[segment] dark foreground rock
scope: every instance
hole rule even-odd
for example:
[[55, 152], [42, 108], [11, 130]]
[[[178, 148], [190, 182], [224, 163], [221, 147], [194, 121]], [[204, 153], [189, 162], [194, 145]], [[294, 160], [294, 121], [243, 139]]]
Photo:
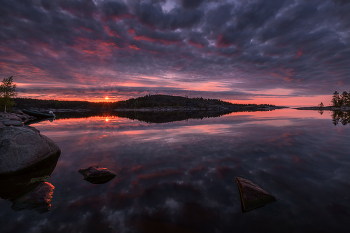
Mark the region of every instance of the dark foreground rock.
[[17, 211], [19, 210], [30, 209], [34, 209], [39, 212], [41, 213], [49, 211], [51, 207], [51, 202], [53, 194], [54, 186], [51, 184], [47, 182], [42, 182], [36, 189], [24, 196], [18, 199], [13, 203], [12, 208], [13, 209]]
[[107, 182], [111, 180], [117, 175], [115, 172], [111, 171], [106, 168], [101, 168], [97, 166], [92, 166], [86, 169], [80, 169], [78, 172], [83, 175], [85, 180], [91, 183], [96, 184], [102, 184]]
[[42, 135], [35, 131], [24, 127], [4, 127], [0, 129], [0, 174], [15, 173], [28, 168], [45, 159], [57, 154], [60, 154], [61, 152], [60, 148], [50, 139], [46, 136]]
[[269, 194], [269, 193], [262, 189], [257, 185], [248, 180], [242, 178], [236, 177], [236, 181], [237, 181], [240, 193], [241, 199], [242, 212], [244, 213], [263, 206], [272, 202], [273, 202], [277, 201], [275, 197]]

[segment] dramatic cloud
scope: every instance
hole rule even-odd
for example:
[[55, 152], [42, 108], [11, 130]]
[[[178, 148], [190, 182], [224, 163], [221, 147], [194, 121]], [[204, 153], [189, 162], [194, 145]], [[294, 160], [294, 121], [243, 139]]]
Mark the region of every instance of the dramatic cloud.
[[[335, 90], [342, 91], [350, 89], [350, 14], [350, 5], [348, 1], [332, 0], [225, 0], [214, 1], [206, 0], [157, 0], [105, 1], [101, 0], [55, 1], [42, 0], [22, 1], [1, 1], [0, 18], [0, 69], [3, 77], [13, 76], [19, 87], [20, 95], [44, 98], [48, 89], [51, 98], [81, 99], [100, 100], [105, 93], [101, 89], [108, 89], [110, 95], [118, 99], [125, 99], [149, 93], [170, 94], [210, 97], [235, 101], [246, 99], [252, 102], [265, 97], [287, 98], [292, 97], [330, 95]], [[85, 96], [88, 91], [95, 94]], [[42, 84], [48, 85], [43, 91]], [[262, 102], [272, 102], [266, 99]]]

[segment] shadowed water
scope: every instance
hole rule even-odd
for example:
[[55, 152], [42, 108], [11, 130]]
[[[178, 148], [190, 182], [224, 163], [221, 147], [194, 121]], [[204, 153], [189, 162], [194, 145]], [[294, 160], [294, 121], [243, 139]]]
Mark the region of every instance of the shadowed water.
[[[331, 113], [326, 111], [321, 115], [315, 111], [301, 111], [289, 109], [283, 109], [269, 112], [245, 112], [233, 113], [215, 118], [194, 119], [159, 124], [143, 122], [115, 116], [66, 119], [40, 122], [32, 125], [56, 142], [63, 151], [48, 182], [55, 186], [51, 210], [41, 214], [33, 210], [14, 211], [9, 200], [0, 199], [0, 232], [189, 232], [347, 232], [347, 221], [350, 216], [350, 174], [349, 125], [333, 125]], [[278, 201], [247, 213], [242, 213], [239, 193], [235, 178], [237, 176], [250, 180], [276, 197]], [[117, 177], [105, 184], [92, 184], [84, 180], [78, 169], [96, 165], [116, 171]]]

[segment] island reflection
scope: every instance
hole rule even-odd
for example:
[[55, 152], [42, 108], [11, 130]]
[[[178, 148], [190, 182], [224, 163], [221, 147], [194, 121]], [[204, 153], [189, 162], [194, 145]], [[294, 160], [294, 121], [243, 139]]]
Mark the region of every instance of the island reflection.
[[[179, 121], [185, 121], [191, 119], [199, 119], [201, 120], [207, 118], [216, 118], [234, 113], [261, 112], [265, 112], [276, 111], [276, 109], [269, 109], [265, 110], [240, 110], [234, 111], [230, 110], [214, 111], [117, 111], [95, 112], [60, 112], [56, 113], [56, 120], [61, 119], [83, 118], [100, 117], [105, 117], [105, 121], [108, 122], [110, 117], [114, 117], [125, 118], [133, 120], [137, 120], [142, 122], [151, 123], [165, 123]], [[38, 119], [26, 122], [26, 125], [34, 124], [45, 121], [52, 121], [52, 119], [44, 119]]]

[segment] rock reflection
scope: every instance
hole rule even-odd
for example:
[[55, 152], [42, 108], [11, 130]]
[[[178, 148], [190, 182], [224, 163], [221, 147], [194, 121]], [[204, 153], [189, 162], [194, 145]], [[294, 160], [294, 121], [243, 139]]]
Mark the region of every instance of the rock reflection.
[[50, 202], [52, 197], [54, 187], [51, 183], [46, 182], [55, 168], [60, 155], [56, 154], [37, 164], [24, 171], [15, 174], [1, 175], [0, 178], [0, 198], [8, 200], [13, 202], [12, 208], [15, 210], [30, 209], [35, 209], [41, 213], [49, 210], [51, 206]]
[[54, 186], [51, 184], [47, 182], [43, 182], [35, 189], [26, 195], [19, 198], [13, 203], [12, 208], [13, 209], [17, 211], [27, 209], [34, 209], [40, 213], [46, 212], [50, 210], [51, 208], [51, 202], [53, 194]]

